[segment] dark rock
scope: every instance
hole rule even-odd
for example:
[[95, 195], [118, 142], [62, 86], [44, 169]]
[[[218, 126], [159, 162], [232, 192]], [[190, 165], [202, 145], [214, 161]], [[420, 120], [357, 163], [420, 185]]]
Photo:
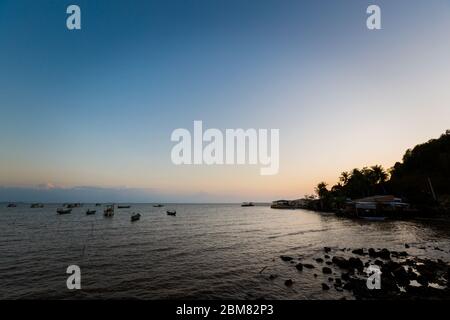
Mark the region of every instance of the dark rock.
[[436, 282], [434, 281], [441, 276], [438, 276], [445, 272], [445, 268], [444, 268], [438, 263], [434, 261], [430, 260], [426, 260], [422, 262], [424, 263], [416, 266], [417, 271], [419, 272], [423, 281], [428, 283], [431, 282]]
[[377, 259], [377, 260], [374, 261], [374, 264], [380, 267], [382, 267], [384, 263], [383, 262], [383, 261]]
[[316, 278], [319, 276], [316, 274], [312, 275]]
[[331, 248], [327, 247], [324, 247], [324, 251], [327, 253], [331, 251]]
[[399, 267], [393, 271], [393, 273], [396, 278], [396, 279], [400, 285], [404, 286], [409, 284], [409, 276], [407, 271], [401, 266]]
[[380, 258], [387, 260], [390, 259], [390, 255], [391, 255], [389, 250], [385, 248], [384, 248], [378, 253]]
[[361, 247], [361, 249], [356, 249], [352, 251], [353, 254], [362, 255], [364, 255], [364, 251]]
[[340, 286], [342, 285], [342, 280], [340, 278], [336, 278], [335, 281], [336, 284]]
[[366, 283], [367, 282], [361, 279], [352, 279], [352, 281], [348, 283], [343, 287], [348, 288], [351, 286], [351, 289], [356, 297], [367, 297], [369, 293]]
[[361, 259], [352, 257], [348, 259], [348, 264], [350, 267], [358, 270], [361, 271], [364, 269], [364, 265]]
[[332, 263], [333, 262], [329, 261], [324, 262], [328, 265], [332, 265]]
[[341, 276], [342, 280], [347, 281], [351, 280], [350, 279], [350, 275], [347, 273], [343, 273]]
[[297, 270], [302, 271], [303, 269], [303, 264], [302, 263], [298, 263], [296, 266]]
[[431, 287], [423, 286], [419, 287], [413, 286], [408, 286], [407, 289], [408, 295], [412, 297], [427, 297], [428, 299], [443, 300], [447, 300], [448, 298], [448, 291], [435, 288]]
[[323, 263], [325, 261], [321, 258], [316, 258], [315, 261], [319, 263]]
[[347, 269], [349, 266], [349, 262], [345, 258], [337, 256], [335, 256], [332, 258], [332, 262], [336, 265], [341, 268]]
[[329, 282], [333, 282], [335, 280], [331, 277], [329, 277], [328, 280]]
[[327, 255], [324, 255], [325, 260], [326, 259], [330, 259], [330, 256], [326, 254]]
[[314, 265], [310, 264], [303, 264], [304, 267], [308, 269], [311, 269], [315, 268]]
[[407, 259], [405, 262], [406, 264], [410, 266], [413, 266], [417, 263], [415, 261], [411, 259]]
[[271, 280], [273, 280], [279, 276], [272, 274], [269, 276], [270, 281]]
[[324, 274], [331, 274], [332, 272], [331, 268], [327, 267], [323, 267], [322, 270]]
[[395, 293], [400, 291], [396, 283], [396, 279], [392, 277], [388, 276], [382, 276], [381, 279], [381, 287], [383, 292], [391, 292]]
[[371, 256], [373, 258], [381, 258], [387, 260], [389, 260], [391, 257], [391, 253], [388, 249], [384, 248], [379, 251], [375, 251], [375, 249], [371, 248], [369, 250], [369, 256]]
[[392, 272], [402, 266], [398, 263], [393, 261], [390, 261], [382, 265], [381, 270], [383, 274], [383, 275], [387, 276], [388, 275]]
[[293, 285], [293, 281], [290, 279], [289, 279], [285, 281], [285, 285], [289, 287]]
[[322, 284], [322, 290], [329, 290], [330, 288], [327, 284], [323, 283]]
[[343, 289], [351, 291], [352, 289], [353, 291], [353, 287], [354, 287], [352, 283], [350, 282], [348, 282], [343, 285]]
[[436, 274], [432, 272], [426, 271], [422, 271], [421, 270], [420, 275], [424, 281], [425, 279], [427, 283], [432, 282], [434, 282], [435, 278], [436, 278]]
[[293, 258], [289, 256], [285, 256], [283, 255], [279, 257], [282, 258], [280, 259], [287, 262], [293, 260]]
[[417, 276], [418, 277], [416, 273], [415, 273], [411, 267], [409, 267], [408, 270], [408, 276], [410, 280], [417, 280]]
[[406, 247], [404, 248], [409, 248], [411, 247], [407, 244], [403, 245]]
[[417, 278], [417, 282], [422, 285], [424, 286], [428, 286], [428, 280], [425, 276], [421, 275], [420, 274]]

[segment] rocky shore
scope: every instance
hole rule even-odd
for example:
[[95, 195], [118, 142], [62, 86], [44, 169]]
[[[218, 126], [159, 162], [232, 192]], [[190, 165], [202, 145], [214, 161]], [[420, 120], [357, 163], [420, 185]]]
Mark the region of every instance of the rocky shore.
[[[300, 277], [311, 271], [317, 280], [319, 272], [323, 275], [320, 279], [327, 279], [326, 283], [318, 280], [316, 285], [325, 291], [332, 290], [351, 293], [355, 299], [450, 299], [450, 265], [447, 261], [416, 257], [409, 254], [407, 250], [410, 246], [405, 243], [405, 251], [394, 251], [387, 248], [337, 248], [325, 247], [320, 255], [307, 259], [297, 258], [287, 255], [279, 256], [282, 262], [297, 270]], [[381, 271], [380, 278], [380, 289], [370, 289], [367, 285], [368, 274], [366, 269], [371, 266], [375, 266]], [[295, 286], [296, 279], [284, 279], [284, 284], [289, 287]], [[279, 275], [270, 274], [269, 279], [274, 280]], [[436, 246], [430, 250], [444, 251]]]

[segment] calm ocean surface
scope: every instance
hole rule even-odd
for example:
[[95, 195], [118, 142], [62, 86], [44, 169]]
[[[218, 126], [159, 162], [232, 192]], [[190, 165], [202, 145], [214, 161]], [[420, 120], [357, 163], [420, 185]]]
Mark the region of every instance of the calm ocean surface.
[[[323, 256], [323, 246], [346, 248], [387, 248], [393, 250], [405, 250], [404, 243], [411, 244], [410, 254], [449, 261], [450, 239], [450, 222], [412, 221], [374, 222], [354, 221], [302, 210], [275, 210], [262, 206], [242, 208], [238, 205], [167, 205], [162, 208], [155, 208], [151, 205], [137, 204], [128, 209], [117, 209], [114, 218], [104, 218], [102, 207], [89, 206], [73, 209], [72, 214], [56, 215], [57, 205], [47, 205], [42, 209], [30, 209], [29, 205], [19, 204], [17, 208], [0, 207], [0, 298], [15, 299], [19, 298], [36, 299], [46, 298], [65, 299], [75, 298], [200, 299], [316, 299], [339, 298], [350, 294], [333, 290], [323, 292], [320, 284], [324, 277], [320, 270], [299, 272], [290, 264], [280, 260], [279, 255], [289, 255], [315, 264], [314, 258]], [[66, 267], [72, 264], [80, 265], [82, 290], [69, 291], [66, 287]], [[132, 211], [141, 212], [141, 221], [130, 223], [130, 216]], [[84, 213], [87, 208], [97, 208], [97, 214], [88, 216]], [[165, 215], [168, 208], [177, 210], [177, 217]], [[286, 279], [294, 279], [295, 285], [289, 288], [284, 285]], [[270, 274], [279, 275], [274, 281], [269, 279]], [[445, 251], [432, 250], [437, 246]], [[260, 274], [262, 267], [268, 267]], [[319, 278], [312, 276], [315, 271]]]

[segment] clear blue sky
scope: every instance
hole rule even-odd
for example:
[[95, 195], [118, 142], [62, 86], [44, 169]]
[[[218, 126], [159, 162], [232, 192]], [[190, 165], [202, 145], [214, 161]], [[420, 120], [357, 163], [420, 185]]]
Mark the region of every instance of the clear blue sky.
[[[444, 0], [422, 1], [307, 1], [223, 0], [123, 1], [103, 0], [46, 1], [0, 0], [0, 200], [64, 200], [71, 197], [85, 201], [86, 196], [77, 192], [84, 188], [91, 197], [97, 193], [106, 200], [117, 199], [118, 189], [135, 201], [166, 199], [173, 201], [220, 201], [269, 200], [279, 197], [299, 197], [313, 189], [315, 183], [324, 180], [331, 182], [340, 172], [354, 167], [379, 163], [389, 166], [400, 159], [406, 148], [440, 135], [448, 126], [450, 96], [448, 88], [450, 81], [450, 2]], [[192, 120], [203, 120], [205, 127], [226, 128], [280, 128], [280, 175], [261, 178], [258, 167], [175, 167], [170, 160], [170, 133], [177, 128], [192, 128]], [[367, 31], [365, 10], [369, 4], [379, 4], [382, 10], [382, 31]], [[78, 4], [82, 11], [82, 31], [70, 31], [65, 28], [68, 4]]]

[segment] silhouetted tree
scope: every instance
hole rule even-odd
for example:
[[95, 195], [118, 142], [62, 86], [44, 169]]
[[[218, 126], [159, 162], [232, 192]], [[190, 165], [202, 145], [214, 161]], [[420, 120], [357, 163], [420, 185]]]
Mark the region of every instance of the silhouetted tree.
[[348, 198], [355, 199], [389, 192], [407, 199], [410, 203], [423, 204], [433, 204], [432, 190], [437, 194], [440, 205], [450, 210], [450, 129], [438, 139], [433, 139], [406, 151], [401, 162], [397, 162], [393, 167], [389, 169], [389, 175], [381, 165], [374, 165], [370, 167], [356, 168], [350, 171], [345, 171], [341, 173], [338, 184], [333, 185], [329, 191], [326, 183], [322, 182], [314, 189], [321, 200], [322, 207], [338, 207]]

